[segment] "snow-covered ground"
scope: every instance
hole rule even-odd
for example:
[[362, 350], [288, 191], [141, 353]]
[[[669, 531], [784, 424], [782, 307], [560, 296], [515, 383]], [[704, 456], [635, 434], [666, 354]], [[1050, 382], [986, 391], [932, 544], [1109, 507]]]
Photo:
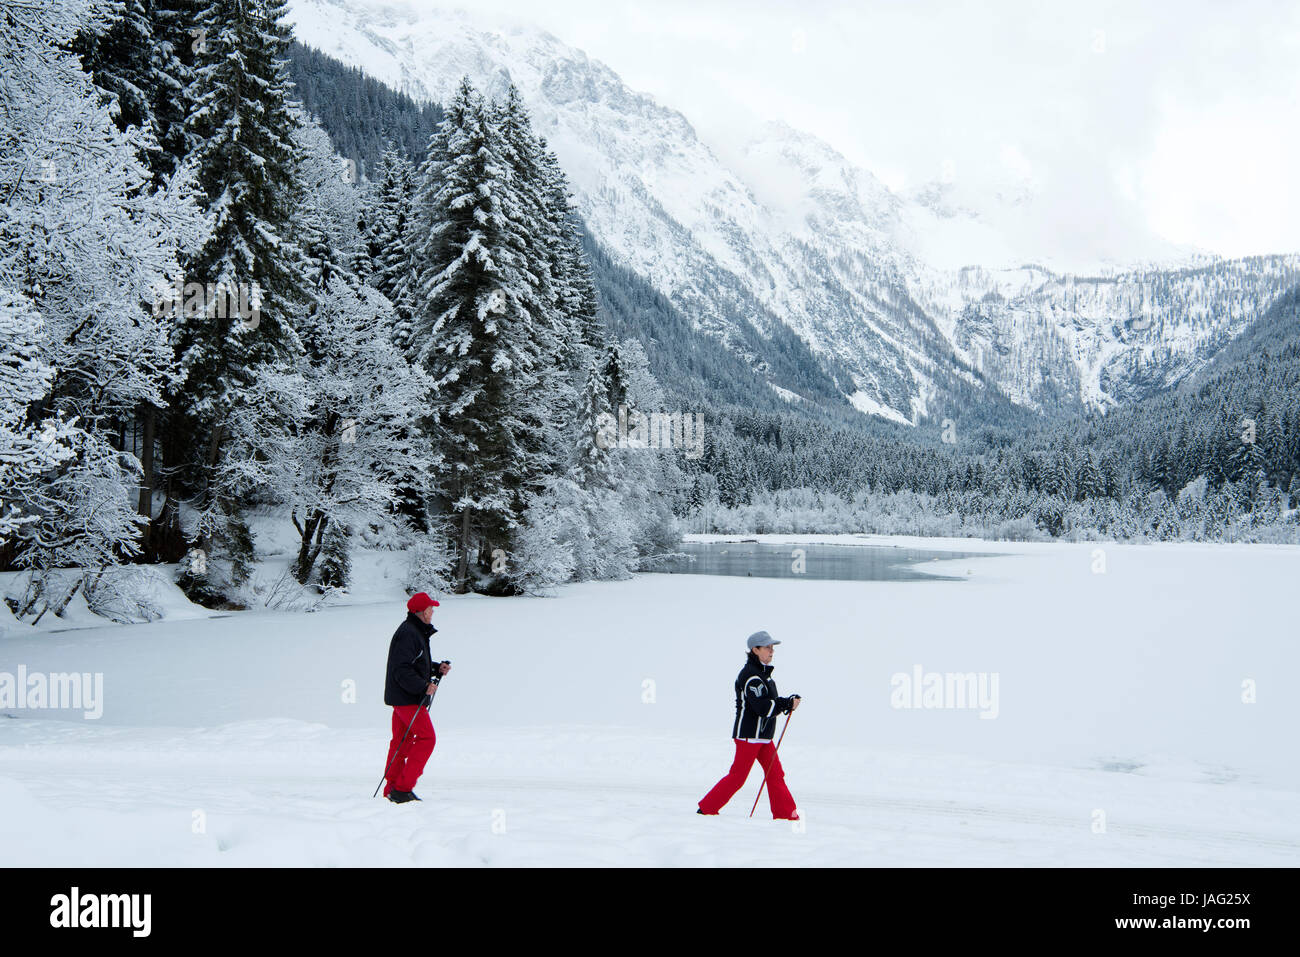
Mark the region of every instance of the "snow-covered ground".
[[[391, 713], [380, 700], [388, 639], [405, 612], [390, 556], [372, 552], [356, 560], [359, 604], [304, 614], [260, 611], [165, 621], [37, 634], [14, 628], [0, 642], [0, 673], [103, 673], [102, 717], [88, 720], [78, 711], [0, 709], [0, 863], [6, 865], [1056, 865], [1300, 865], [1300, 774], [1294, 757], [1300, 702], [1288, 685], [1299, 664], [1292, 595], [1300, 570], [1300, 548], [1286, 546], [1035, 544], [816, 536], [757, 536], [766, 542], [857, 541], [999, 553], [993, 557], [926, 564], [963, 580], [877, 583], [647, 575], [625, 582], [569, 586], [552, 599], [449, 598], [435, 614], [435, 652], [455, 663], [432, 708], [439, 743], [418, 788], [423, 803], [397, 806], [370, 797], [382, 771]], [[781, 750], [789, 784], [804, 817], [803, 827], [748, 814], [761, 778], [759, 769], [717, 819], [697, 816], [694, 805], [730, 764], [731, 683], [742, 662], [744, 636], [762, 627], [779, 639], [775, 676], [783, 692], [805, 695]], [[996, 676], [996, 700], [976, 708], [895, 708], [891, 680], [918, 670]], [[1243, 682], [1256, 682], [1257, 703], [1243, 702]]]

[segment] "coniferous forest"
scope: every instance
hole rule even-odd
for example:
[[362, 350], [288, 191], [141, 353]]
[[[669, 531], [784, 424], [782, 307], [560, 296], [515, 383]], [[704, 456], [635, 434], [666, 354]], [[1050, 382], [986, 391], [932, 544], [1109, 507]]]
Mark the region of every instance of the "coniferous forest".
[[[18, 2], [4, 11], [3, 257], [0, 274], [4, 352], [1, 568], [25, 572], [9, 606], [20, 619], [35, 621], [83, 590], [92, 608], [124, 563], [180, 563], [180, 582], [191, 597], [212, 604], [242, 602], [256, 555], [252, 516], [272, 517], [295, 530], [297, 583], [346, 588], [351, 549], [359, 540], [412, 551], [412, 586], [512, 594], [575, 578], [620, 577], [676, 541], [671, 507], [658, 490], [680, 484], [670, 458], [611, 456], [593, 423], [620, 402], [649, 408], [662, 401], [640, 348], [611, 339], [604, 327], [563, 174], [516, 96], [489, 103], [467, 81], [444, 113], [407, 107], [383, 126], [388, 143], [367, 178], [368, 146], [343, 157], [302, 105], [288, 72], [289, 35], [277, 3], [132, 1], [110, 16], [88, 17], [97, 7]], [[412, 136], [426, 134], [418, 164], [407, 158]]]
[[[749, 366], [592, 242], [572, 205], [565, 174], [516, 91], [492, 100], [466, 80], [449, 103], [419, 103], [292, 41], [279, 0], [128, 0], [115, 4], [9, 0], [0, 22], [0, 571], [21, 572], [5, 599], [21, 621], [59, 613], [77, 593], [102, 614], [130, 617], [149, 602], [123, 570], [172, 563], [188, 596], [211, 606], [252, 603], [259, 523], [292, 529], [295, 586], [327, 592], [348, 587], [352, 551], [361, 546], [408, 550], [410, 588], [514, 595], [574, 580], [623, 578], [672, 551], [682, 532], [889, 532], [1019, 538], [1300, 541], [1300, 292], [1286, 293], [1206, 366], [1170, 391], [1098, 414], [1034, 414], [974, 385], [912, 427], [877, 421], [853, 410], [794, 338], [780, 361], [827, 402], [800, 408], [764, 385]], [[606, 426], [629, 412], [698, 412], [706, 424], [699, 456], [609, 445]]]

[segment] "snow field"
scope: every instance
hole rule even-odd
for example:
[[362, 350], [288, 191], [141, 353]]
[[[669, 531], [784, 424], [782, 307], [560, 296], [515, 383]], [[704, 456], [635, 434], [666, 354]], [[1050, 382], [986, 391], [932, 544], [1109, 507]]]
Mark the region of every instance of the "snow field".
[[[390, 601], [300, 614], [257, 612], [0, 639], [0, 670], [103, 672], [105, 714], [96, 722], [67, 711], [7, 710], [0, 722], [0, 862], [10, 865], [618, 866], [867, 865], [1294, 866], [1300, 859], [1300, 797], [1290, 741], [1300, 707], [1279, 683], [1299, 665], [1286, 596], [1300, 564], [1300, 549], [1283, 546], [1148, 546], [963, 543], [1000, 556], [927, 565], [965, 581], [864, 583], [647, 575], [626, 582], [573, 585], [540, 599], [448, 598], [435, 613], [434, 655], [454, 661], [431, 711], [439, 742], [418, 787], [424, 802], [398, 807], [370, 797], [382, 771], [391, 712], [380, 703], [387, 641], [404, 613], [394, 584]], [[694, 815], [695, 803], [729, 767], [733, 682], [747, 634], [762, 627], [782, 641], [774, 661], [780, 693], [805, 696], [782, 747], [782, 761], [805, 824], [770, 821], [765, 795], [753, 820], [746, 819], [761, 777], [758, 770], [717, 819]], [[984, 720], [975, 708], [909, 709], [891, 706], [891, 679], [920, 665], [925, 671], [997, 674], [997, 718]], [[1257, 703], [1241, 701], [1246, 679], [1256, 681]], [[1097, 547], [1105, 551], [1106, 573], [1093, 573]], [[369, 597], [384, 591], [378, 580], [357, 586]]]

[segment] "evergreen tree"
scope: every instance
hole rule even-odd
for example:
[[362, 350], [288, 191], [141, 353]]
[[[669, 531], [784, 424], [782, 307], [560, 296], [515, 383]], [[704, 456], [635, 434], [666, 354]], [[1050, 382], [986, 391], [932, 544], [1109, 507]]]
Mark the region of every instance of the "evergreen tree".
[[1076, 493], [1079, 500], [1101, 496], [1103, 492], [1103, 479], [1092, 452], [1088, 451], [1082, 455], [1076, 480]]
[[322, 588], [345, 589], [350, 582], [351, 574], [350, 539], [350, 530], [346, 524], [332, 522], [325, 534], [320, 565], [319, 580]]
[[70, 45], [113, 105], [115, 122], [121, 132], [135, 126], [140, 157], [149, 168], [155, 187], [160, 187], [175, 173], [188, 148], [183, 124], [189, 111], [185, 91], [192, 78], [193, 48], [202, 45], [201, 32], [194, 28], [201, 5], [195, 0], [115, 0], [107, 6], [108, 20], [87, 24]]
[[577, 452], [576, 479], [583, 488], [592, 489], [610, 486], [609, 426], [614, 417], [609, 405], [607, 384], [598, 366], [594, 362], [589, 370], [583, 393], [583, 406], [580, 418], [580, 430], [575, 442]]
[[77, 35], [71, 45], [71, 50], [80, 57], [83, 68], [89, 72], [112, 106], [112, 110], [118, 129], [124, 132], [130, 127], [137, 127], [146, 138], [145, 152], [155, 152], [160, 149], [153, 123], [153, 53], [155, 42], [148, 0], [114, 0], [108, 7], [110, 20], [92, 24]]
[[1266, 479], [1265, 456], [1258, 442], [1242, 440], [1228, 458], [1227, 475], [1229, 482], [1240, 483], [1249, 490], [1252, 497], [1261, 482]]
[[[282, 58], [289, 41], [282, 0], [210, 0], [194, 24], [201, 37], [188, 96], [193, 105], [185, 126], [194, 146], [191, 156], [214, 228], [207, 242], [185, 262], [185, 277], [210, 289], [203, 309], [182, 311], [176, 322], [174, 344], [185, 378], [184, 402], [176, 392], [168, 431], [175, 445], [169, 458], [194, 462], [199, 488], [198, 544], [209, 547], [215, 542], [239, 553], [237, 568], [242, 568], [249, 558], [241, 543], [248, 542], [239, 517], [248, 493], [263, 483], [252, 464], [258, 461], [250, 411], [255, 408], [273, 420], [256, 424], [255, 432], [264, 438], [269, 430], [286, 428], [292, 402], [267, 390], [296, 388], [290, 374], [302, 350], [293, 322], [310, 298], [303, 275], [303, 253], [290, 241], [290, 224], [298, 203], [296, 130]], [[226, 467], [221, 460], [229, 452], [238, 466]]]
[[427, 424], [447, 457], [447, 512], [458, 548], [457, 591], [471, 588], [470, 553], [477, 553], [477, 575], [488, 589], [502, 588], [502, 561], [507, 562], [513, 534], [519, 526], [526, 490], [546, 473], [547, 463], [537, 449], [537, 436], [528, 433], [546, 427], [547, 397], [535, 395], [541, 357], [538, 342], [543, 304], [539, 301], [536, 278], [525, 258], [530, 242], [521, 218], [525, 206], [513, 186], [509, 165], [482, 98], [465, 79], [449, 107], [422, 168], [416, 227], [416, 309], [410, 355], [433, 378], [437, 393]]
[[380, 176], [373, 202], [366, 210], [367, 223], [362, 254], [367, 257], [366, 281], [392, 302], [396, 313], [396, 322], [392, 334], [397, 347], [407, 352], [411, 345], [413, 305], [413, 272], [412, 251], [410, 247], [415, 173], [409, 161], [390, 150], [383, 154], [379, 169]]

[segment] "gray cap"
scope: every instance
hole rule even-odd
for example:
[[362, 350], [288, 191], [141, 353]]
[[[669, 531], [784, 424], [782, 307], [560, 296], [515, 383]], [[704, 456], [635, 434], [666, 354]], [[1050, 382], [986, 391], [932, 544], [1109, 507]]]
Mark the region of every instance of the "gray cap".
[[775, 645], [782, 642], [772, 639], [767, 631], [759, 631], [749, 636], [747, 640], [747, 648], [751, 650], [759, 646]]

